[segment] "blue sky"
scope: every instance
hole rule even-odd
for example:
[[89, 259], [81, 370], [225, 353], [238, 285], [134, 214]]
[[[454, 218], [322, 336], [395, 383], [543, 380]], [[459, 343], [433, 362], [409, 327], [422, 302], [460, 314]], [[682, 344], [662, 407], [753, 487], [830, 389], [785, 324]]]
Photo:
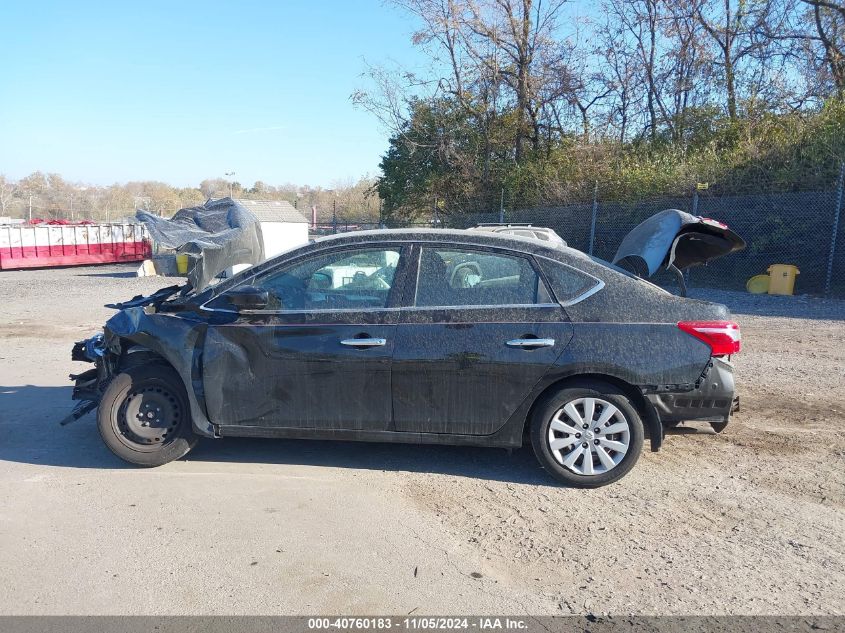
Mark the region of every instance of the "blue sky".
[[16, 179], [36, 170], [61, 173], [68, 180], [99, 184], [137, 180], [159, 180], [187, 187], [232, 170], [245, 186], [261, 179], [269, 184], [293, 183], [329, 186], [336, 181], [376, 173], [379, 160], [387, 145], [387, 133], [370, 113], [354, 108], [348, 97], [357, 88], [364, 87], [365, 59], [376, 64], [391, 59], [412, 67], [422, 62], [409, 40], [415, 25], [407, 16], [377, 0], [240, 2], [3, 2], [0, 6], [0, 24], [4, 24], [0, 48], [0, 173]]

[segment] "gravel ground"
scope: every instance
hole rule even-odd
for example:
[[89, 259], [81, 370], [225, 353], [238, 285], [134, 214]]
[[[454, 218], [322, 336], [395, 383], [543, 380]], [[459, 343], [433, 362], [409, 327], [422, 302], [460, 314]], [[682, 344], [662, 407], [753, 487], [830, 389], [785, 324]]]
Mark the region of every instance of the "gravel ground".
[[692, 295], [729, 304], [742, 326], [744, 350], [737, 358], [742, 409], [722, 435], [703, 426], [687, 425], [670, 435], [660, 453], [645, 452], [635, 469], [618, 484], [589, 492], [557, 487], [541, 472], [528, 448], [512, 453], [491, 449], [350, 444], [330, 442], [239, 440], [204, 441], [184, 460], [153, 470], [130, 469], [111, 456], [99, 440], [90, 415], [62, 430], [55, 424], [70, 408], [67, 374], [81, 367], [68, 359], [72, 342], [93, 332], [112, 313], [101, 304], [158, 289], [163, 280], [133, 278], [129, 267], [105, 267], [0, 273], [0, 487], [0, 613], [261, 613], [442, 613], [501, 612], [541, 614], [845, 614], [845, 433], [845, 301], [695, 291]]

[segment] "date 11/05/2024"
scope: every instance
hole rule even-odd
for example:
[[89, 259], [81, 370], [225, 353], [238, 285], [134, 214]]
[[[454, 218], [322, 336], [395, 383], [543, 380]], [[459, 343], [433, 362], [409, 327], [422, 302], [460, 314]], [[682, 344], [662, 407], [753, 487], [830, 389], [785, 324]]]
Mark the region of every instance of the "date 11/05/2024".
[[431, 617], [421, 616], [417, 617], [394, 618], [386, 617], [363, 617], [309, 618], [307, 626], [309, 630], [388, 630], [393, 629], [410, 630], [523, 630], [528, 628], [527, 622], [519, 618], [489, 617], [485, 616], [476, 618], [460, 617]]

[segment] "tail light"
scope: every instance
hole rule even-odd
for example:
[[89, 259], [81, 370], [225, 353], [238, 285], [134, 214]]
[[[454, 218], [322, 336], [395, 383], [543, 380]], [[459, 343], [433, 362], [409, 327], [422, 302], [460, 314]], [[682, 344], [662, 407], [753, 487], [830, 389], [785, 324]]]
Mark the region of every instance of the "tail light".
[[740, 351], [741, 347], [741, 338], [739, 325], [735, 322], [723, 321], [687, 321], [677, 323], [680, 329], [709, 345], [713, 356], [731, 355]]

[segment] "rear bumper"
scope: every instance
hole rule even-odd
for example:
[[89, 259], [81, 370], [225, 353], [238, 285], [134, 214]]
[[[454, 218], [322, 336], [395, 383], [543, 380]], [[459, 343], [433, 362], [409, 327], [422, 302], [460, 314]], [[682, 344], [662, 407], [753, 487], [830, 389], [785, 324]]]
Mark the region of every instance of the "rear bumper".
[[691, 420], [698, 420], [721, 423], [727, 423], [732, 412], [738, 409], [738, 399], [735, 395], [735, 388], [733, 367], [730, 362], [717, 358], [712, 358], [711, 362], [694, 389], [690, 391], [677, 393], [655, 393], [645, 395], [654, 407], [662, 424]]

